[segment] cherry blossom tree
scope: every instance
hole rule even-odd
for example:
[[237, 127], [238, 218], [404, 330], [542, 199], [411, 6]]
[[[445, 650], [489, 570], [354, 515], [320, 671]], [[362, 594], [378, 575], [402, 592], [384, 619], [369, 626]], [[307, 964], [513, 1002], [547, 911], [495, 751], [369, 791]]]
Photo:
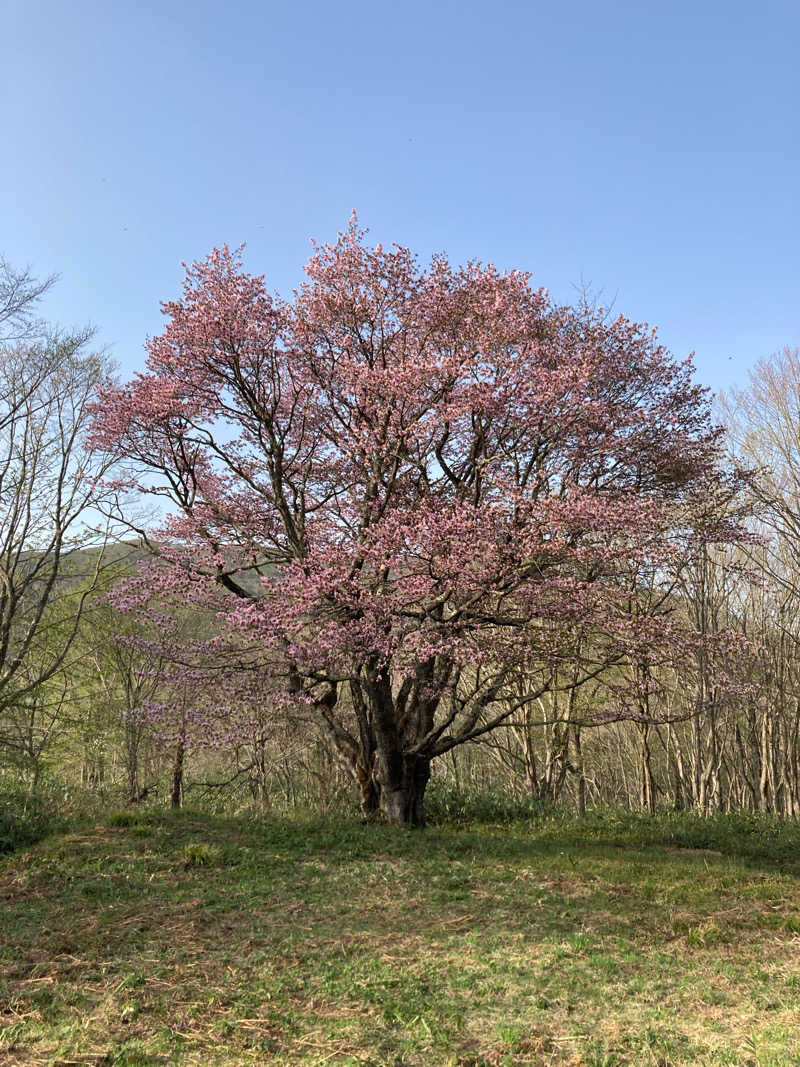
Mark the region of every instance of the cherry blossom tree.
[[[678, 362], [658, 343], [654, 331], [598, 310], [557, 307], [527, 274], [472, 262], [456, 269], [441, 255], [424, 268], [407, 248], [369, 247], [354, 219], [335, 244], [316, 247], [303, 285], [288, 302], [269, 295], [262, 278], [244, 272], [240, 254], [223, 247], [187, 270], [183, 296], [163, 305], [167, 327], [149, 343], [148, 369], [122, 388], [102, 389], [95, 407], [94, 446], [131, 462], [130, 486], [168, 500], [172, 514], [155, 536], [159, 555], [116, 597], [119, 607], [157, 614], [192, 603], [214, 612], [218, 631], [184, 652], [187, 672], [202, 660], [207, 695], [209, 663], [232, 688], [316, 719], [361, 787], [363, 803], [395, 823], [421, 825], [431, 760], [502, 725], [554, 685], [579, 685], [623, 658], [684, 639], [667, 609], [678, 571], [701, 542], [733, 536], [718, 520], [720, 441], [689, 360]], [[653, 604], [653, 586], [662, 588], [661, 611], [644, 613], [638, 599]]]

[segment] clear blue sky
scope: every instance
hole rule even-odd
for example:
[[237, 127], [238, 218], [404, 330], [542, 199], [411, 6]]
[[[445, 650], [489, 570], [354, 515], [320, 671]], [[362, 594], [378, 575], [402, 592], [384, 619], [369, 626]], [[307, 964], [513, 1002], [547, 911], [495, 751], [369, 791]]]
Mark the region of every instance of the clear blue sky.
[[93, 322], [126, 376], [144, 364], [143, 340], [160, 329], [159, 301], [178, 293], [182, 261], [202, 257], [214, 244], [247, 242], [246, 264], [286, 295], [300, 281], [311, 238], [332, 239], [355, 207], [376, 241], [406, 243], [424, 257], [443, 249], [456, 261], [474, 257], [528, 270], [560, 300], [573, 299], [573, 286], [585, 281], [628, 316], [658, 324], [663, 341], [679, 356], [696, 349], [699, 379], [716, 388], [743, 381], [755, 360], [783, 346], [800, 344], [798, 293], [800, 242], [800, 2], [781, 2], [503, 2], [262, 2], [6, 0], [0, 13], [0, 85], [4, 130], [0, 176], [0, 250], [12, 263], [63, 276], [45, 310], [64, 325]]

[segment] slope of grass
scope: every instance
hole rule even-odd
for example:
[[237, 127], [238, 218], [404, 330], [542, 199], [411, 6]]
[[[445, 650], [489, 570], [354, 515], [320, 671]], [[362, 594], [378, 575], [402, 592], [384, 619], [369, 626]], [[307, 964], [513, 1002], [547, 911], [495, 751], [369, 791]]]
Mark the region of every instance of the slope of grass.
[[47, 839], [0, 862], [0, 1062], [11, 1064], [273, 1064], [468, 1065], [566, 1064], [579, 1065], [800, 1064], [800, 829], [763, 819], [715, 820], [598, 815], [580, 824], [562, 820], [404, 832], [345, 820], [239, 821], [190, 813], [117, 816], [86, 830]]

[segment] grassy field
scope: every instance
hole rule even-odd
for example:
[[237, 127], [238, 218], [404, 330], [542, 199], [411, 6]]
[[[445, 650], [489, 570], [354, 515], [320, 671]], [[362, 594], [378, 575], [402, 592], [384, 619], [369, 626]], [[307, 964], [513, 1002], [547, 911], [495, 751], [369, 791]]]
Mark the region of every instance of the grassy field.
[[439, 1065], [800, 1064], [800, 829], [761, 819], [634, 818], [600, 813], [581, 823], [564, 820], [404, 831], [339, 819], [260, 823], [188, 813], [121, 815], [76, 832], [54, 836], [0, 861], [0, 1064], [302, 1064]]

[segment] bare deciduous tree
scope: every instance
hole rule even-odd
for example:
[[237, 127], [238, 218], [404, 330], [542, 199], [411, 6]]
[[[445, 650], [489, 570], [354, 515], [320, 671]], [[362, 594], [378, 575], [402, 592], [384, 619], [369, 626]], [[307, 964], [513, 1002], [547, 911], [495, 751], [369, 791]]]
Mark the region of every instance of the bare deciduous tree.
[[[87, 554], [84, 550], [92, 537], [88, 527], [103, 496], [102, 477], [108, 465], [83, 449], [88, 406], [109, 373], [105, 358], [87, 350], [91, 330], [68, 333], [50, 332], [35, 315], [36, 304], [52, 281], [36, 282], [27, 271], [16, 272], [0, 259], [0, 752], [25, 756], [39, 751], [35, 710], [41, 703], [41, 686], [56, 679], [67, 662], [86, 602], [104, 563], [103, 549]], [[52, 735], [52, 723], [47, 715], [42, 725], [42, 742]], [[25, 744], [20, 748], [20, 717], [26, 723]]]

